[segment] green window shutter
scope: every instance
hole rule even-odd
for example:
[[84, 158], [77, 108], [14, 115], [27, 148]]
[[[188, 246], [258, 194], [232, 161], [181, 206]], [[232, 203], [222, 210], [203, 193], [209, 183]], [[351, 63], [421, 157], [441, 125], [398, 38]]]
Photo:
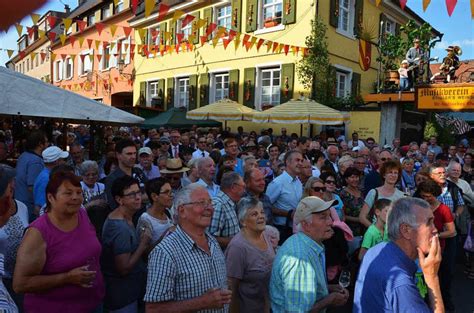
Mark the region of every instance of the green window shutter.
[[360, 36], [363, 26], [363, 10], [364, 10], [363, 6], [364, 0], [356, 0], [355, 5], [355, 11], [354, 30], [354, 34], [357, 38]]
[[[386, 15], [383, 13], [380, 14], [379, 23], [379, 28], [378, 32], [381, 31], [383, 36], [384, 33], [385, 25], [386, 25], [387, 19]], [[380, 26], [383, 21], [383, 25], [381, 30], [380, 31]], [[379, 34], [380, 36], [380, 33]], [[383, 37], [382, 38], [383, 40]]]
[[176, 26], [176, 22], [170, 21], [169, 24], [169, 31], [171, 35], [169, 42], [169, 45], [171, 45], [175, 44], [175, 39], [176, 33], [175, 35]]
[[401, 25], [397, 23], [396, 22], [395, 30], [395, 34], [396, 36], [400, 36], [400, 29]]
[[189, 97], [188, 110], [192, 110], [196, 108], [197, 106], [197, 75], [195, 74], [189, 76]]
[[164, 22], [159, 25], [160, 35], [159, 33], [160, 39], [160, 44], [165, 45], [166, 45], [166, 42], [164, 38], [164, 33], [166, 32], [167, 28], [167, 24], [168, 23]]
[[201, 107], [209, 104], [209, 73], [205, 73], [200, 75], [199, 92], [199, 106]]
[[246, 27], [246, 32], [252, 32], [256, 30], [257, 28], [258, 7], [258, 0], [248, 0], [247, 4], [246, 21], [245, 23]]
[[146, 89], [147, 83], [145, 82], [140, 82], [140, 93], [138, 101], [138, 105], [141, 106], [145, 106], [146, 104]]
[[284, 0], [283, 3], [283, 24], [291, 24], [296, 22], [296, 0]]
[[161, 109], [164, 109], [164, 97], [165, 79], [159, 79], [158, 82], [158, 102], [157, 107]]
[[198, 27], [197, 26], [197, 22], [200, 18], [200, 13], [198, 10], [197, 12], [192, 15], [196, 18], [192, 21], [192, 29], [194, 30], [193, 35], [195, 36], [193, 42], [191, 43], [195, 44], [198, 44], [200, 41], [200, 32]]
[[231, 29], [235, 31], [240, 32], [241, 30], [241, 26], [242, 6], [242, 0], [232, 0], [232, 5], [231, 24]]
[[239, 81], [239, 69], [229, 70], [229, 98], [234, 101], [238, 101]]
[[336, 28], [338, 27], [339, 13], [339, 0], [330, 0], [329, 24], [334, 27]]
[[243, 82], [244, 90], [244, 105], [249, 107], [251, 108], [255, 108], [255, 83], [256, 69], [254, 68], [245, 68], [244, 71], [244, 84]]
[[361, 74], [354, 72], [352, 74], [351, 93], [352, 96], [356, 96], [360, 94], [361, 80]]
[[294, 82], [295, 64], [293, 63], [287, 63], [289, 64], [284, 64], [282, 65], [280, 78], [281, 78], [281, 88], [280, 103], [284, 103], [292, 99], [293, 98], [294, 86]]
[[173, 107], [174, 105], [174, 78], [172, 77], [167, 79], [167, 98], [165, 110], [166, 110]]
[[[206, 34], [207, 29], [210, 24], [213, 23], [213, 9], [211, 6], [210, 8], [206, 8], [203, 13], [203, 19], [206, 20], [206, 25], [202, 28], [203, 30], [203, 34], [201, 35], [205, 36]], [[208, 38], [209, 39], [211, 36], [208, 37]], [[200, 40], [200, 38], [197, 39]]]

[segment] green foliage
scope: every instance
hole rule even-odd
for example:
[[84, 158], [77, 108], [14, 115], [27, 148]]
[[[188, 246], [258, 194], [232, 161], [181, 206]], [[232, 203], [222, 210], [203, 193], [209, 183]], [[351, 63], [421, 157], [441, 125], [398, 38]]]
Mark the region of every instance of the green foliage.
[[325, 23], [319, 17], [311, 22], [312, 30], [310, 34], [306, 39], [306, 45], [308, 48], [308, 55], [300, 60], [297, 65], [297, 71], [299, 79], [303, 85], [307, 90], [311, 90], [311, 94], [310, 98], [316, 101], [326, 105], [333, 100], [334, 96], [335, 79], [335, 71], [331, 65], [328, 52], [328, 46], [326, 33], [327, 27]]
[[427, 141], [432, 136], [436, 136], [438, 140], [438, 142], [440, 142], [444, 144], [454, 144], [455, 142], [455, 137], [453, 134], [453, 129], [451, 126], [443, 127], [437, 123], [436, 119], [433, 116], [430, 121], [427, 121], [425, 126], [424, 133], [424, 137]]
[[413, 46], [413, 40], [417, 37], [420, 41], [420, 46], [426, 50], [432, 49], [435, 43], [429, 43], [433, 37], [432, 32], [432, 27], [427, 23], [425, 23], [420, 26], [416, 24], [412, 19], [404, 25], [400, 27], [400, 34], [395, 35], [391, 34], [385, 34], [385, 35], [380, 46], [380, 55], [377, 59], [377, 61], [381, 61], [384, 71], [393, 70], [398, 69], [402, 60], [404, 59], [409, 48]]

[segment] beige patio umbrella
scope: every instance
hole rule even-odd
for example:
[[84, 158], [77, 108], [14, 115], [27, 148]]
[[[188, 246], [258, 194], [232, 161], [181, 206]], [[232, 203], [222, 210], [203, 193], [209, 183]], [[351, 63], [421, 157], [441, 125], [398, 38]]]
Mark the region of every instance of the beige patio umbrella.
[[259, 123], [271, 122], [272, 123], [304, 123], [324, 125], [337, 125], [349, 122], [351, 116], [346, 112], [342, 112], [324, 105], [312, 100], [290, 100], [290, 101], [261, 112], [255, 113], [252, 120]]
[[196, 120], [222, 120], [226, 121], [230, 120], [234, 121], [241, 120], [248, 121], [252, 121], [253, 116], [257, 111], [229, 99], [223, 99], [214, 103], [207, 105], [201, 107], [187, 112], [186, 118]]

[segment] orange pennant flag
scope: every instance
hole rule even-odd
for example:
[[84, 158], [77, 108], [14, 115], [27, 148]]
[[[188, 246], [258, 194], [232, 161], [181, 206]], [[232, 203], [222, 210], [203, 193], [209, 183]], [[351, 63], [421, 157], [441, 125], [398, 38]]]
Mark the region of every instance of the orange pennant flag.
[[241, 33], [237, 32], [234, 40], [235, 48], [235, 50], [237, 50], [240, 44], [241, 40], [240, 41]]
[[112, 36], [113, 37], [114, 37], [117, 29], [117, 25], [116, 24], [112, 24], [111, 26], [110, 24], [110, 32]]
[[23, 29], [23, 26], [21, 24], [17, 23], [16, 22], [15, 26], [19, 37], [21, 37]]
[[377, 7], [381, 4], [382, 0], [375, 0], [375, 3]]
[[33, 62], [36, 57], [38, 53], [37, 52], [32, 52], [31, 55], [31, 57], [32, 60]]
[[65, 44], [66, 36], [65, 34], [60, 34], [59, 37], [62, 45], [63, 45]]
[[145, 0], [145, 18], [146, 18], [150, 15], [153, 10], [155, 6], [155, 0]]
[[429, 5], [431, 1], [432, 0], [423, 0], [423, 11], [427, 11], [426, 10]]
[[41, 54], [40, 52], [41, 62], [44, 62], [46, 55], [46, 53], [45, 52], [41, 52]]
[[188, 13], [182, 21], [182, 28], [183, 28], [193, 21], [195, 18], [195, 16], [189, 14]]
[[99, 48], [101, 42], [99, 40], [95, 40], [95, 47], [98, 52]]
[[38, 22], [40, 17], [41, 17], [40, 15], [35, 13], [31, 13], [30, 16], [34, 25], [36, 25]]
[[70, 35], [69, 38], [70, 43], [73, 48], [74, 46], [74, 44], [76, 40], [76, 37], [74, 35]]
[[68, 54], [60, 54], [62, 60], [64, 61], [67, 55]]
[[260, 48], [263, 44], [265, 40], [263, 39], [259, 39], [258, 43], [257, 44], [257, 50], [258, 52]]
[[214, 48], [216, 47], [218, 42], [219, 42], [219, 37], [215, 36], [212, 41], [212, 44]]
[[249, 50], [252, 49], [252, 48], [255, 44], [257, 39], [259, 38], [255, 37], [252, 37], [251, 41], [247, 44], [249, 45], [247, 45]]
[[283, 42], [282, 44], [281, 42], [278, 46], [277, 51], [277, 53], [281, 53], [282, 49], [283, 51], [284, 46]]
[[297, 53], [297, 47], [295, 46], [291, 46], [292, 51], [293, 55], [296, 55]]
[[55, 53], [51, 53], [51, 61], [54, 62], [56, 58], [56, 54]]
[[175, 12], [173, 16], [172, 21], [175, 22], [179, 19], [181, 18], [181, 16], [185, 14], [185, 12], [180, 10], [179, 10], [175, 11]]
[[98, 32], [98, 33], [100, 37], [101, 33], [105, 27], [105, 24], [103, 23], [97, 22], [95, 25], [96, 29]]
[[71, 26], [72, 24], [72, 19], [70, 18], [63, 18], [62, 20], [65, 27], [65, 31], [67, 32]]
[[123, 29], [124, 35], [127, 37], [129, 37], [131, 33], [132, 29], [132, 27], [125, 27], [124, 25]]

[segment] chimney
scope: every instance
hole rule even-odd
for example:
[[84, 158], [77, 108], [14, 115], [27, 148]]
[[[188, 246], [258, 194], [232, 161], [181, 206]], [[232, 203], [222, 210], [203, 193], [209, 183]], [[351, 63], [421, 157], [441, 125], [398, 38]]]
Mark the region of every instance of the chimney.
[[66, 15], [69, 15], [71, 11], [69, 5], [65, 5], [64, 8]]

